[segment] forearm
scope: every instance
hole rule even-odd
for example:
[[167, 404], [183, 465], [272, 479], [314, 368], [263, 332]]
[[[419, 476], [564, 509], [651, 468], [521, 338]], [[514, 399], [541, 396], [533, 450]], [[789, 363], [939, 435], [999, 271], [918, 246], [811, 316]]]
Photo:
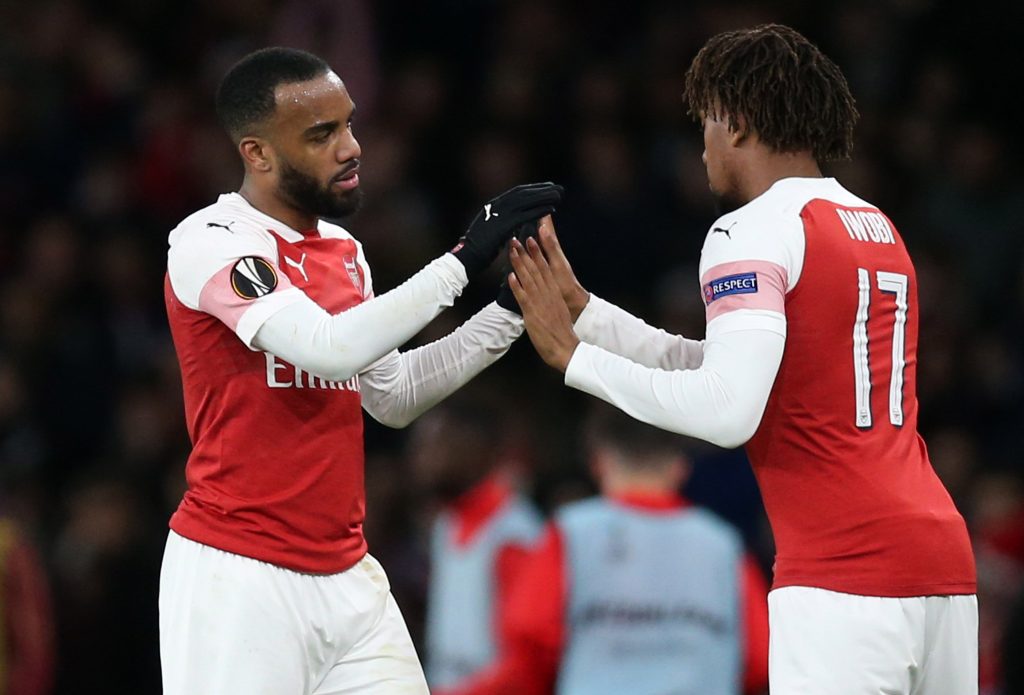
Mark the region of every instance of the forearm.
[[768, 399], [783, 353], [785, 338], [776, 331], [757, 328], [710, 335], [704, 346], [704, 359], [700, 368], [692, 370], [667, 370], [648, 367], [595, 346], [581, 343], [572, 357], [566, 372], [566, 384], [603, 399], [638, 419], [666, 430], [702, 439], [723, 447], [736, 447], [746, 442], [756, 430]]
[[653, 327], [626, 311], [592, 294], [590, 299], [574, 324], [574, 330], [581, 340], [627, 358], [647, 367], [675, 370], [697, 369], [701, 364], [703, 359], [703, 341], [688, 339]]
[[523, 332], [522, 318], [491, 303], [446, 337], [432, 343], [404, 353], [394, 352], [359, 376], [364, 407], [370, 415], [383, 424], [394, 427], [404, 427], [421, 414], [444, 399], [502, 356]]
[[253, 338], [253, 346], [276, 355], [305, 371], [332, 381], [346, 380], [408, 341], [460, 295], [467, 282], [463, 265], [449, 253], [432, 262], [397, 288], [335, 315], [330, 314], [308, 298], [284, 307], [265, 320]]

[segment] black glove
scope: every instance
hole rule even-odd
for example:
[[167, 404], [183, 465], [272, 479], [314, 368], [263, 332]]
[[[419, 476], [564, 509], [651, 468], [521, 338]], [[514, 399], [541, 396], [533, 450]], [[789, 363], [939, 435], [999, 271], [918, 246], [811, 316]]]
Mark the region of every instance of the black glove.
[[[508, 283], [508, 275], [512, 271], [510, 263], [506, 263], [504, 268], [503, 279], [495, 301], [500, 306], [517, 314], [522, 315], [522, 311]], [[539, 221], [533, 220], [522, 224], [514, 230], [513, 237], [525, 246], [526, 242], [528, 238], [537, 236], [539, 229]]]
[[562, 187], [550, 182], [517, 186], [501, 194], [484, 205], [452, 252], [464, 265], [468, 276], [472, 277], [489, 266], [518, 227], [527, 222], [534, 221], [554, 211], [555, 207], [561, 200], [563, 191]]

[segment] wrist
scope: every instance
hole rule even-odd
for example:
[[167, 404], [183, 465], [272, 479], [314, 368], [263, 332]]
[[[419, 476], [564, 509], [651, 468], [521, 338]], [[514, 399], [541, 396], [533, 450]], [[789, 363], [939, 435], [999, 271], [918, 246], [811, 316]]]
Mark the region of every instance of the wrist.
[[583, 288], [578, 286], [566, 300], [572, 322], [576, 322], [590, 300], [590, 293]]
[[461, 263], [465, 270], [467, 279], [471, 279], [483, 271], [489, 266], [493, 259], [489, 258], [479, 250], [464, 240], [460, 240], [456, 247], [449, 252]]
[[574, 335], [572, 341], [567, 346], [560, 356], [558, 357], [554, 366], [564, 373], [567, 371], [568, 365], [572, 358], [580, 342]]

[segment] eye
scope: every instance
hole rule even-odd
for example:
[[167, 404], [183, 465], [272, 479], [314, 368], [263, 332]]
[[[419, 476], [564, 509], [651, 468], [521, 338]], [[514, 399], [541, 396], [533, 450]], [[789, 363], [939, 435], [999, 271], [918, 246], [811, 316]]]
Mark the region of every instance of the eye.
[[320, 131], [311, 137], [311, 140], [316, 143], [322, 144], [327, 142], [330, 136], [330, 132], [326, 131]]

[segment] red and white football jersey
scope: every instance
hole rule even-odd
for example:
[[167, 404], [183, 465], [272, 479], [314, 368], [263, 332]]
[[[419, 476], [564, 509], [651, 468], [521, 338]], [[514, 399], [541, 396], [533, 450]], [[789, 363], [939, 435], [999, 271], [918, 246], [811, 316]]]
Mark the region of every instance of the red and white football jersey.
[[758, 430], [747, 446], [777, 544], [774, 587], [808, 586], [855, 594], [893, 597], [975, 593], [975, 568], [965, 524], [930, 464], [925, 444], [917, 432], [918, 410], [916, 391], [919, 306], [916, 274], [903, 242], [891, 221], [875, 207], [846, 191], [833, 179], [782, 179], [752, 202], [718, 220], [708, 234], [701, 257], [701, 284], [709, 324], [725, 319], [768, 328], [784, 316], [785, 346], [782, 362]]
[[255, 209], [234, 192], [187, 218], [170, 234], [165, 295], [168, 317], [181, 369], [187, 424], [193, 448], [186, 467], [188, 490], [169, 524], [175, 532], [194, 541], [298, 571], [335, 574], [352, 566], [367, 552], [364, 537], [363, 425], [358, 376], [344, 382], [327, 381], [303, 371], [277, 357], [250, 347], [259, 328], [271, 315], [305, 295], [334, 315], [372, 297], [371, 277], [359, 243], [339, 226], [320, 221], [316, 230], [296, 231]]

